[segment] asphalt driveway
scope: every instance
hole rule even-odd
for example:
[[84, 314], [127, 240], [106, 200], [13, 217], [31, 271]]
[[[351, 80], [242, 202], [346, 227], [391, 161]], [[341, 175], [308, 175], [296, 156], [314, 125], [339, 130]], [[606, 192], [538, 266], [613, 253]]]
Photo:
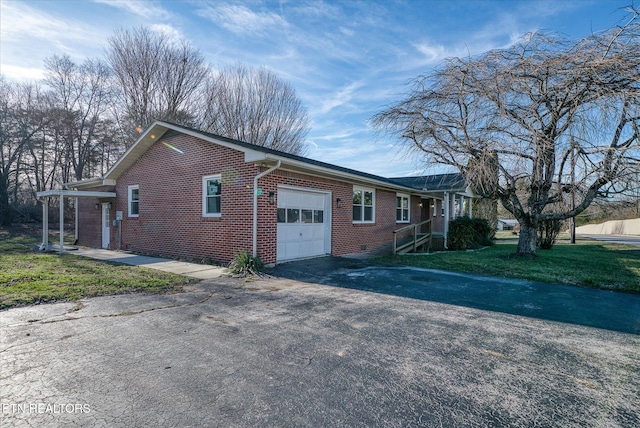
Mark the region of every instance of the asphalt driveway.
[[325, 257], [287, 263], [276, 266], [272, 274], [285, 278], [371, 292], [456, 305], [479, 309], [607, 329], [620, 332], [640, 334], [640, 295], [588, 288], [461, 273], [377, 263], [373, 261], [334, 257]]
[[60, 303], [0, 311], [0, 426], [99, 426], [120, 427], [143, 426], [430, 426], [640, 426], [640, 336], [601, 329], [455, 305], [285, 279], [269, 278], [247, 283], [230, 277], [204, 281], [183, 293], [171, 295], [127, 295], [87, 299], [79, 303]]

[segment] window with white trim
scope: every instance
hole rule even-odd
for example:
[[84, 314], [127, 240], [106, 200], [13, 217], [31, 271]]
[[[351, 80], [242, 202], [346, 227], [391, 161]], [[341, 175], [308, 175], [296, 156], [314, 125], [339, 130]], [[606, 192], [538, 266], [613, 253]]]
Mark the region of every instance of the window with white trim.
[[205, 176], [202, 179], [202, 213], [203, 217], [221, 217], [221, 202], [222, 188], [221, 177], [220, 173], [215, 175]]
[[373, 189], [356, 187], [354, 185], [353, 196], [353, 223], [373, 223], [375, 220], [375, 190]]
[[128, 217], [139, 217], [139, 185], [129, 185], [128, 188]]
[[396, 219], [397, 223], [410, 223], [410, 200], [408, 195], [404, 194], [396, 194]]

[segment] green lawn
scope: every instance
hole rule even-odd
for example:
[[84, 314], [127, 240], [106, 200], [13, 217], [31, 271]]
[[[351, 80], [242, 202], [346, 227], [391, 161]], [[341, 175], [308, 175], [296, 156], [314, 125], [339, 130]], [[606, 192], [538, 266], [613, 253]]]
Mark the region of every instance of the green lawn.
[[640, 248], [581, 239], [573, 246], [564, 238], [550, 250], [538, 250], [538, 257], [532, 258], [515, 257], [516, 239], [498, 239], [495, 246], [475, 251], [443, 252], [426, 255], [404, 255], [386, 258], [384, 260], [400, 264], [462, 272], [476, 273], [544, 282], [568, 284], [613, 290], [640, 293]]
[[138, 292], [152, 292], [161, 293], [179, 291], [183, 286], [198, 280], [145, 268], [103, 262], [67, 254], [61, 255], [54, 253], [41, 253], [36, 250], [40, 240], [40, 234], [32, 228], [14, 227], [12, 228], [0, 228], [0, 309], [21, 305], [57, 301], [71, 301], [92, 296]]

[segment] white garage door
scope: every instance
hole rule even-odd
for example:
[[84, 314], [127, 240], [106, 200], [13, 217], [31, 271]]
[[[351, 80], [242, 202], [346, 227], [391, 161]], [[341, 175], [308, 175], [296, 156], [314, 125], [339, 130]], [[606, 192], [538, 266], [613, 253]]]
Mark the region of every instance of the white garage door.
[[280, 188], [278, 192], [277, 261], [281, 261], [322, 255], [330, 253], [330, 216], [327, 207], [330, 196], [326, 193]]

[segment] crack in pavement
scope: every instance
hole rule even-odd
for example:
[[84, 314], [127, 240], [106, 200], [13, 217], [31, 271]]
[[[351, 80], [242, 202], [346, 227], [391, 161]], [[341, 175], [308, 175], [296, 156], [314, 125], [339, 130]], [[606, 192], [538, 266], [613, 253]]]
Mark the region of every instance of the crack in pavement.
[[[107, 314], [91, 315], [79, 317], [68, 317], [60, 319], [43, 321], [35, 319], [29, 320], [28, 319], [27, 324], [38, 324], [42, 325], [70, 321], [74, 321], [83, 319], [102, 318], [108, 318], [124, 316], [131, 316], [153, 311], [185, 307], [192, 307], [206, 302], [212, 298], [217, 292], [216, 290], [210, 292], [204, 297], [197, 301], [188, 303], [176, 304], [158, 307], [149, 308], [136, 311], [128, 311], [112, 314]], [[33, 342], [18, 344], [6, 348], [0, 349], [0, 354], [4, 353], [10, 350], [31, 345]], [[14, 327], [25, 324], [14, 324], [7, 327]]]
[[136, 311], [128, 311], [112, 314], [103, 314], [80, 317], [70, 317], [56, 320], [42, 321], [38, 321], [39, 324], [47, 324], [91, 318], [105, 318], [137, 315], [148, 312], [159, 310], [171, 309], [175, 308], [195, 306], [207, 302], [217, 291], [212, 291], [203, 298], [197, 301], [188, 303], [176, 304], [165, 306], [148, 308]]

